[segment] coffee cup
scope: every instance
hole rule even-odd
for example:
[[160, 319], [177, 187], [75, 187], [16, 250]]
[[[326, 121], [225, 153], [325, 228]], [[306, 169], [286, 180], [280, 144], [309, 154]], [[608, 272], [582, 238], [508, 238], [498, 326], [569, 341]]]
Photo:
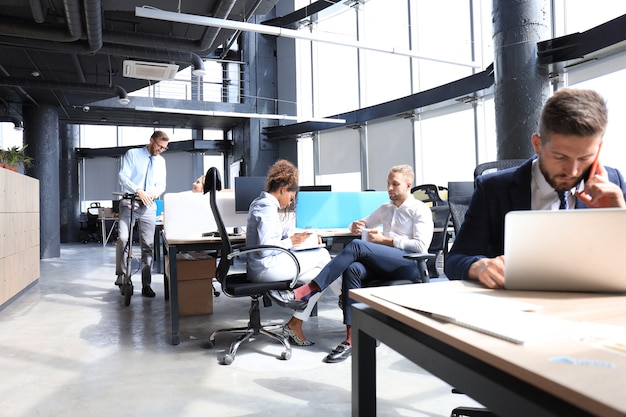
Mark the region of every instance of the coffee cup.
[[361, 240], [365, 241], [369, 241], [369, 229], [367, 229], [363, 228], [361, 234]]

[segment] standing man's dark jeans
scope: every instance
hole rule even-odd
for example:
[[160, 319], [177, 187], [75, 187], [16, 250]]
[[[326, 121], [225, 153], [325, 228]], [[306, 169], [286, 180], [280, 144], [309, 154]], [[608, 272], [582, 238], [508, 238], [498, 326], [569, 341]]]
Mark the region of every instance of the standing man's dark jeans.
[[396, 248], [355, 239], [350, 243], [326, 265], [314, 280], [323, 291], [339, 276], [343, 276], [342, 289], [342, 298], [344, 314], [344, 324], [351, 325], [351, 301], [348, 296], [348, 290], [362, 287], [361, 283], [370, 280], [410, 280], [416, 282], [421, 282], [421, 276], [416, 262], [402, 258], [406, 252]]

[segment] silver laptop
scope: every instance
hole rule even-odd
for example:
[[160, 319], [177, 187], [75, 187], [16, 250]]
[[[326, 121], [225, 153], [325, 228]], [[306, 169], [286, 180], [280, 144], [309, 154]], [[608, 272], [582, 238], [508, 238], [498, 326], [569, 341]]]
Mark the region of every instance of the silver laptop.
[[505, 288], [515, 290], [573, 291], [586, 292], [626, 292], [626, 209], [584, 209], [579, 210], [539, 211], [519, 211], [509, 212], [505, 218]]

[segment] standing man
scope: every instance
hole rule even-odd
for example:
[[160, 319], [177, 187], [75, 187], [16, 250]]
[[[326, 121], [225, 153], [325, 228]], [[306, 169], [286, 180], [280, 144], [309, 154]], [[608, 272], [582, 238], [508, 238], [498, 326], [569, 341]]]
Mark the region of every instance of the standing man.
[[280, 291], [272, 290], [268, 294], [280, 304], [295, 309], [304, 309], [311, 297], [327, 288], [333, 281], [342, 276], [342, 301], [344, 320], [346, 327], [346, 339], [328, 354], [324, 360], [327, 364], [340, 362], [351, 356], [351, 307], [352, 301], [349, 297], [349, 289], [361, 288], [363, 282], [370, 280], [388, 280], [405, 279], [418, 283], [423, 281], [416, 262], [403, 257], [404, 254], [428, 251], [432, 238], [434, 226], [431, 210], [426, 204], [414, 198], [410, 191], [414, 178], [414, 171], [408, 164], [391, 167], [387, 180], [387, 189], [390, 201], [382, 205], [367, 217], [351, 223], [350, 230], [355, 234], [361, 234], [364, 229], [373, 229], [382, 224], [382, 232], [371, 230], [367, 233], [367, 241], [356, 239], [350, 243], [326, 265], [312, 281], [293, 290]]
[[[168, 149], [169, 138], [164, 131], [155, 131], [150, 138], [150, 142], [146, 147], [129, 149], [123, 157], [121, 170], [119, 172], [119, 180], [123, 193], [136, 193], [138, 198], [135, 202], [133, 221], [139, 220], [141, 255], [142, 297], [154, 297], [155, 293], [151, 288], [151, 272], [153, 260], [156, 213], [156, 205], [153, 201], [166, 190], [166, 166], [165, 161], [161, 154]], [[118, 237], [116, 249], [116, 278], [115, 285], [122, 285], [126, 267], [127, 244], [129, 237], [129, 225], [131, 221], [130, 199], [123, 199], [120, 204], [118, 227]]]
[[622, 174], [614, 168], [606, 167], [597, 160], [608, 121], [608, 114], [605, 101], [596, 91], [566, 88], [558, 91], [547, 101], [542, 111], [538, 133], [533, 134], [531, 140], [536, 156], [517, 167], [478, 177], [476, 181], [476, 187], [463, 224], [445, 261], [445, 273], [449, 279], [468, 279], [477, 280], [489, 288], [504, 288], [504, 220], [507, 212], [515, 210], [544, 210], [625, 207], [626, 186]]

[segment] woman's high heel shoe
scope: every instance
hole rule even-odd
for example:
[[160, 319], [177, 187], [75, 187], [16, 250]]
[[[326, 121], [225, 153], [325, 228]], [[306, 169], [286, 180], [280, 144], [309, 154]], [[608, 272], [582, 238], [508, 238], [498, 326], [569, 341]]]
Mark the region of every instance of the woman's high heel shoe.
[[314, 345], [315, 342], [312, 341], [307, 339], [302, 339], [297, 335], [295, 333], [289, 326], [288, 324], [285, 324], [282, 329], [282, 332], [285, 337], [288, 338], [290, 342], [296, 345], [305, 347]]

